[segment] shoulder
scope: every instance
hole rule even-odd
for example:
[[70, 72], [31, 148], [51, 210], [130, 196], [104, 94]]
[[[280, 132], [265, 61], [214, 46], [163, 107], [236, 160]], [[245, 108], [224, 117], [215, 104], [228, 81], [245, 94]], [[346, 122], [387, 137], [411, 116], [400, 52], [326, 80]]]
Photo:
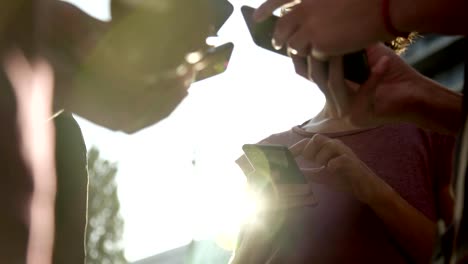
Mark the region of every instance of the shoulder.
[[419, 138], [424, 139], [427, 143], [431, 145], [438, 144], [454, 144], [456, 139], [454, 136], [442, 134], [433, 131], [420, 128], [414, 124], [406, 123], [396, 124], [387, 125], [383, 126], [378, 129], [378, 133], [382, 133], [390, 136], [394, 135], [400, 138], [404, 137], [411, 138]]

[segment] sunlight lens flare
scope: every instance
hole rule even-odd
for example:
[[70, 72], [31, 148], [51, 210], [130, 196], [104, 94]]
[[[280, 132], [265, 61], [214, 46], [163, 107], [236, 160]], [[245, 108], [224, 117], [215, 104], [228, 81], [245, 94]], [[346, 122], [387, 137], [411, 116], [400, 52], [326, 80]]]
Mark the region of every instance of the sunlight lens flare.
[[264, 209], [264, 203], [258, 194], [248, 189], [237, 197], [232, 197], [233, 201], [231, 201], [232, 207], [229, 216], [224, 219], [224, 224], [221, 229], [221, 232], [216, 236], [215, 241], [221, 248], [230, 251], [234, 250], [237, 243], [237, 238], [242, 226], [247, 225], [257, 224], [257, 214]]

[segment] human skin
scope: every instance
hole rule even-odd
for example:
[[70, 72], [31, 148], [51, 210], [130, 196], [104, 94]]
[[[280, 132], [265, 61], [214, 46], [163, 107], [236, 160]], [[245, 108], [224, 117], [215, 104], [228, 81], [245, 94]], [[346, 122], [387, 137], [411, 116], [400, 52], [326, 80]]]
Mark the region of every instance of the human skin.
[[[390, 49], [381, 44], [375, 44], [366, 49], [371, 70], [371, 74], [368, 80], [362, 85], [357, 85], [343, 79], [342, 73], [331, 71], [327, 78], [319, 76], [324, 70], [325, 64], [309, 56], [309, 65], [306, 65], [299, 57], [292, 57], [298, 74], [316, 82], [325, 94], [330, 94], [329, 101], [334, 104], [334, 107], [340, 110], [342, 116], [355, 126], [374, 126], [392, 123], [407, 122], [413, 123], [421, 127], [445, 134], [456, 135], [462, 126], [462, 95], [452, 91], [425, 77], [417, 72]], [[343, 61], [338, 57], [331, 57], [329, 67], [341, 67]]]
[[[411, 257], [417, 263], [427, 263], [431, 256], [436, 236], [436, 224], [403, 199], [394, 189], [379, 177], [356, 156], [353, 151], [339, 140], [316, 134], [310, 139], [305, 139], [290, 147], [291, 152], [296, 156], [300, 155], [306, 159], [318, 165], [319, 169], [301, 169], [303, 173], [308, 179], [317, 183], [326, 185], [337, 191], [346, 192], [370, 207], [384, 223], [391, 235]], [[375, 114], [369, 115], [369, 120], [359, 126], [349, 120], [350, 109], [362, 107], [363, 99], [353, 103], [354, 98], [348, 95], [351, 99], [342, 115], [337, 109], [336, 96], [332, 96], [333, 85], [346, 85], [342, 71], [342, 57], [335, 57], [327, 64], [328, 70], [317, 68], [311, 72], [310, 76], [325, 94], [326, 102], [323, 110], [302, 127], [306, 130], [318, 133], [333, 133], [352, 130], [364, 127], [373, 127], [386, 123], [374, 122]], [[438, 181], [437, 200], [438, 208], [442, 208], [442, 217], [446, 223], [450, 223], [452, 218], [454, 201], [450, 181], [442, 177]], [[389, 60], [382, 57], [375, 62], [376, 72], [386, 72], [384, 68], [389, 66]], [[380, 81], [386, 81], [380, 75], [378, 79], [374, 76], [364, 89], [375, 90], [380, 85]], [[294, 60], [297, 71], [305, 73], [303, 60]], [[382, 46], [374, 48], [383, 51], [389, 51], [389, 56], [393, 54], [399, 59], [392, 51]], [[321, 62], [308, 60], [315, 66], [326, 66]], [[403, 80], [393, 79], [393, 82], [387, 82], [386, 85], [395, 84]], [[349, 91], [359, 93], [360, 87], [355, 87]], [[401, 219], [405, 219], [405, 224], [401, 225]], [[404, 177], [403, 174], [395, 177]]]
[[[388, 32], [385, 25], [382, 13], [381, 1], [365, 0], [348, 0], [344, 1], [338, 0], [325, 1], [313, 0], [302, 0], [300, 4], [296, 5], [290, 12], [279, 19], [274, 34], [274, 40], [278, 46], [288, 45], [297, 50], [301, 56], [307, 54], [314, 49], [327, 56], [340, 55], [356, 51], [380, 41], [388, 41], [395, 37]], [[401, 32], [408, 32], [417, 31], [422, 33], [427, 32], [446, 34], [455, 34], [466, 35], [468, 30], [465, 26], [468, 22], [466, 14], [468, 3], [463, 0], [431, 0], [427, 1], [419, 0], [409, 2], [404, 0], [389, 0], [389, 17], [394, 27]], [[254, 18], [258, 21], [265, 19], [274, 11], [292, 0], [268, 0], [257, 9]]]

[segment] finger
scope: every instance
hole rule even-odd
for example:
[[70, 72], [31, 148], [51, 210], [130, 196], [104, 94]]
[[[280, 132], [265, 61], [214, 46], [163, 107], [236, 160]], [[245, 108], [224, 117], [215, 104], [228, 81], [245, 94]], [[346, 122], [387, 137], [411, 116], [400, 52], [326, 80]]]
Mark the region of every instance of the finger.
[[256, 22], [260, 22], [264, 20], [273, 14], [274, 11], [282, 6], [292, 1], [290, 0], [268, 0], [255, 10], [254, 15], [254, 17], [253, 17]]
[[302, 153], [304, 149], [307, 145], [309, 143], [310, 139], [306, 138], [289, 147], [289, 149], [293, 156], [296, 157], [302, 154]]
[[387, 70], [390, 59], [388, 56], [382, 56], [372, 68], [371, 71], [374, 75], [380, 75], [384, 73]]
[[366, 48], [366, 51], [369, 65], [372, 67], [377, 64], [377, 63], [383, 56], [387, 56], [389, 57], [393, 56], [397, 56], [393, 50], [382, 43], [379, 43], [371, 45], [370, 46]]
[[338, 144], [336, 144], [336, 140], [334, 140], [330, 139], [323, 144], [321, 145], [320, 149], [317, 153], [314, 160], [315, 163], [322, 166], [327, 166], [328, 162], [334, 158], [339, 156], [343, 153], [342, 152]]
[[312, 168], [300, 168], [301, 171], [305, 178], [310, 182], [312, 182], [320, 184], [325, 184], [327, 179], [327, 168], [324, 166], [320, 166], [322, 167]]
[[323, 166], [315, 168], [301, 168], [301, 171], [306, 178], [311, 181], [320, 184], [328, 184], [333, 180], [333, 176], [336, 176], [342, 173], [346, 165], [350, 160], [346, 154], [342, 154], [332, 159], [328, 162], [327, 166]]
[[371, 69], [371, 74], [368, 80], [360, 87], [359, 92], [368, 96], [374, 93], [380, 80], [387, 69], [389, 60], [389, 57], [383, 55]]
[[314, 161], [316, 156], [324, 144], [331, 140], [330, 138], [323, 136], [319, 134], [315, 134], [310, 140], [303, 150], [302, 155], [305, 158], [309, 160]]
[[[287, 53], [288, 57], [291, 57], [297, 55], [298, 53], [295, 49], [288, 44], [287, 47]], [[273, 44], [271, 45], [275, 45], [274, 42], [274, 40], [272, 40], [273, 42], [272, 42]]]
[[327, 168], [327, 172], [329, 176], [333, 176], [341, 173], [346, 164], [350, 161], [350, 159], [347, 154], [343, 154], [334, 158], [329, 161], [326, 167]]
[[274, 47], [277, 49], [281, 49], [288, 41], [291, 36], [298, 30], [300, 26], [300, 22], [299, 22], [303, 15], [299, 11], [300, 9], [295, 9], [284, 16], [279, 18], [276, 23], [274, 32], [273, 33], [273, 38], [272, 42]]
[[350, 114], [351, 122], [357, 124], [359, 119], [363, 113], [360, 113], [367, 111], [370, 106], [374, 103], [374, 95], [377, 88], [382, 79], [385, 72], [387, 70], [389, 58], [385, 56], [381, 58], [371, 70], [371, 74], [366, 82], [354, 93], [353, 98], [354, 102], [353, 104], [360, 107], [353, 107]]
[[305, 78], [308, 78], [308, 71], [307, 58], [293, 55], [294, 56], [291, 56], [295, 69], [295, 72], [299, 75]]
[[349, 98], [344, 84], [343, 59], [342, 57], [336, 57], [330, 60], [329, 72], [328, 89], [331, 100], [337, 111], [339, 117], [343, 116], [343, 112], [347, 107]]
[[329, 94], [327, 86], [328, 76], [328, 66], [329, 68], [328, 62], [324, 62], [317, 60], [310, 56], [307, 57], [308, 71], [308, 79], [316, 83], [321, 91], [327, 96]]
[[312, 45], [309, 41], [310, 34], [305, 26], [302, 26], [291, 35], [288, 42], [288, 45], [295, 49], [297, 51], [297, 55], [305, 57], [309, 55], [311, 50]]

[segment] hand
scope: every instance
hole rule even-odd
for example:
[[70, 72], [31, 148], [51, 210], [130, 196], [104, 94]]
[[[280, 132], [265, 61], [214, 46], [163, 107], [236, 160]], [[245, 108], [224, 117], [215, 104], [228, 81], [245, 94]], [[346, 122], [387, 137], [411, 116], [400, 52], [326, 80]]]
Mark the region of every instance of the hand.
[[[305, 56], [310, 54], [311, 48], [329, 56], [334, 55], [340, 55], [356, 51], [379, 41], [392, 40], [392, 36], [386, 32], [381, 15], [381, 1], [365, 0], [347, 0], [343, 1], [337, 0], [320, 1], [314, 0], [302, 0], [300, 4], [296, 5], [291, 11], [278, 20], [273, 37], [275, 44], [279, 46], [288, 45], [297, 51], [299, 55]], [[273, 11], [292, 1], [290, 0], [268, 0], [257, 9], [254, 18], [258, 21], [264, 20], [273, 13]]]
[[345, 80], [343, 74], [342, 57], [332, 57], [328, 63], [321, 62], [309, 56], [309, 65], [301, 64], [301, 59], [293, 58], [297, 73], [311, 80], [315, 81], [327, 98], [337, 108], [339, 113], [351, 123], [357, 126], [372, 126], [396, 122], [406, 122], [413, 121], [414, 110], [417, 106], [418, 95], [422, 92], [418, 83], [423, 77], [407, 64], [396, 54], [390, 49], [381, 44], [375, 44], [367, 49], [368, 60], [371, 71], [370, 77], [362, 86]]
[[306, 178], [314, 182], [326, 185], [335, 190], [349, 193], [362, 202], [367, 204], [374, 200], [375, 195], [379, 193], [378, 190], [382, 190], [382, 187], [389, 186], [382, 180], [355, 155], [354, 152], [340, 141], [335, 139], [331, 139], [321, 135], [317, 134], [310, 139], [305, 139], [290, 147], [291, 152], [296, 156], [301, 155], [306, 159], [318, 165], [318, 168], [300, 168]]

